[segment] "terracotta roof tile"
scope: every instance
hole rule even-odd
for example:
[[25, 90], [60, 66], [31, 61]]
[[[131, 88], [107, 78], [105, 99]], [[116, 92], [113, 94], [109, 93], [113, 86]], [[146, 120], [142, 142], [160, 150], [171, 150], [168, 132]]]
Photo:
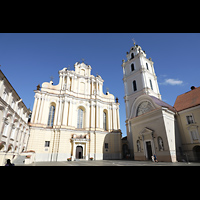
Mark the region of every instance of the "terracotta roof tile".
[[200, 105], [200, 87], [199, 87], [197, 88], [196, 88], [190, 91], [178, 96], [175, 102], [174, 107], [177, 111], [181, 111], [195, 106]]

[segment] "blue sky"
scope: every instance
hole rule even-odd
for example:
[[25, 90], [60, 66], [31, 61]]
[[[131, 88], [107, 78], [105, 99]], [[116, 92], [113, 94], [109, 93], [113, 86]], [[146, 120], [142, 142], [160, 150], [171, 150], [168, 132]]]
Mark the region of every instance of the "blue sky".
[[70, 65], [70, 69], [74, 69], [73, 65], [78, 61], [80, 62], [83, 57], [86, 63], [92, 66], [92, 75], [100, 74], [104, 81], [104, 94], [109, 87], [109, 92], [113, 94], [119, 98], [120, 106], [120, 118], [121, 128], [124, 137], [126, 134], [125, 122], [126, 118], [125, 112], [124, 93], [123, 76], [121, 64], [122, 64], [122, 59], [126, 59], [126, 53], [133, 45], [132, 38], [135, 38], [136, 44], [140, 45], [147, 55], [147, 58], [151, 57], [154, 64], [155, 70], [158, 80], [160, 92], [164, 101], [173, 106], [177, 96], [190, 90], [191, 85], [198, 87], [200, 86], [200, 66], [199, 62], [200, 54], [200, 33], [107, 33], [0, 33], [0, 61], [1, 69], [13, 86], [27, 107], [32, 109], [34, 101], [34, 91], [37, 85], [50, 80], [51, 75], [54, 77], [54, 85], [58, 84], [59, 77], [58, 71]]

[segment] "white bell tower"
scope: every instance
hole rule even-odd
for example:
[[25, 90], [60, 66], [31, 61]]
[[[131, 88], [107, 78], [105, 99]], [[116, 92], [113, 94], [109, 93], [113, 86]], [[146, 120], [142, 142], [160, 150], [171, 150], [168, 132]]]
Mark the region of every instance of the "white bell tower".
[[123, 70], [123, 79], [125, 90], [125, 97], [124, 97], [126, 105], [126, 119], [129, 119], [131, 107], [137, 97], [144, 94], [150, 95], [155, 97], [161, 99], [161, 97], [157, 81], [157, 77], [155, 73], [153, 64], [154, 64], [151, 58], [147, 59], [145, 51], [143, 51], [141, 47], [137, 45], [136, 46], [134, 41], [134, 45], [127, 54], [126, 57], [127, 57], [127, 61], [123, 60], [122, 66]]

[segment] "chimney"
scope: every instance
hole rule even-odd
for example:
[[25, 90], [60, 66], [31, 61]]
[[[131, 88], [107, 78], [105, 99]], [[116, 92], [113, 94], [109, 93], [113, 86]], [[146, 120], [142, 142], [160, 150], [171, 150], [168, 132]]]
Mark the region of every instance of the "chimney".
[[192, 86], [191, 89], [192, 90], [196, 89], [196, 87], [194, 86]]

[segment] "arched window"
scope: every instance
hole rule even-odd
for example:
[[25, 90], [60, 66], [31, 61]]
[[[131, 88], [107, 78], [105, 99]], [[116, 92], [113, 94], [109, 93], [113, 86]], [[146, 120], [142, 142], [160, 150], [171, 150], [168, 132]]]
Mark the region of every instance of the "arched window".
[[153, 91], [153, 87], [152, 82], [153, 81], [149, 80], [150, 82], [150, 86]]
[[135, 79], [133, 82], [133, 91], [137, 91], [137, 87]]
[[106, 112], [103, 112], [103, 128], [106, 132], [107, 128], [107, 116]]
[[77, 122], [77, 128], [83, 128], [83, 110], [82, 109], [78, 109], [78, 113]]
[[131, 53], [131, 59], [135, 58], [134, 57], [134, 53]]
[[149, 70], [148, 65], [148, 63], [146, 63], [146, 67], [148, 71]]
[[51, 105], [50, 107], [48, 121], [48, 126], [53, 127], [54, 117], [55, 110], [55, 106]]
[[132, 62], [131, 67], [131, 71], [134, 71], [135, 70], [134, 65]]

